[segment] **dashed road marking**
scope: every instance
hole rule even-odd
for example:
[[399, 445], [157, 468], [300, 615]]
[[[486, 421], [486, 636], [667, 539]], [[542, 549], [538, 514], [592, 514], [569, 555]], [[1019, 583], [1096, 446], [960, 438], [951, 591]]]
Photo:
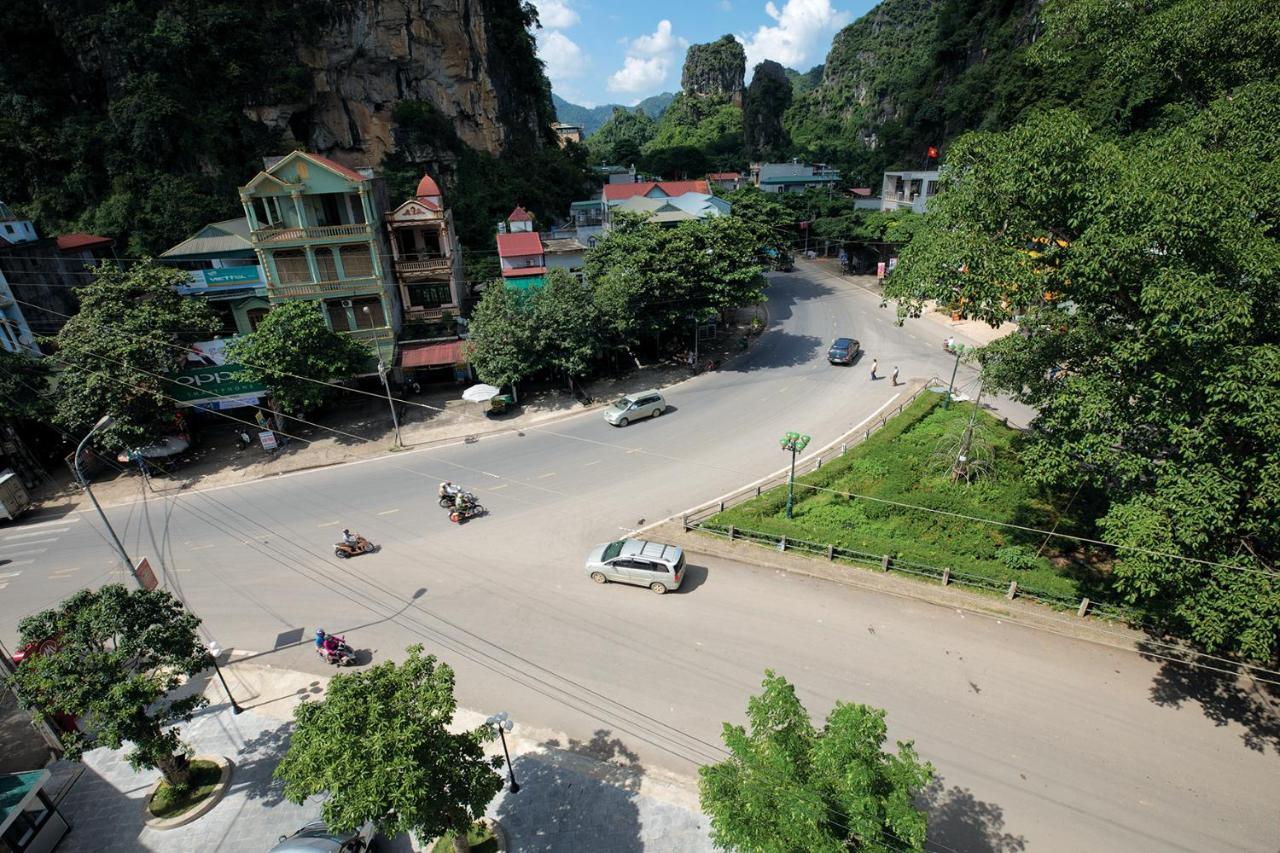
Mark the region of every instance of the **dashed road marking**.
[[31, 556], [40, 554], [46, 552], [47, 548], [38, 548], [40, 549], [35, 549], [0, 555], [0, 559], [9, 560], [11, 561], [7, 564], [12, 564], [11, 558]]
[[8, 535], [4, 537], [5, 541], [27, 538], [31, 537], [64, 532], [70, 529], [68, 526], [60, 528]]
[[[22, 525], [23, 530], [33, 530], [37, 528], [44, 528], [52, 526], [64, 525], [81, 520], [77, 517], [68, 517], [68, 518], [43, 522]], [[40, 531], [44, 533], [49, 531]]]
[[20, 572], [14, 572], [0, 573], [0, 579], [14, 578], [18, 576], [22, 573]]
[[375, 514], [382, 516], [396, 513], [400, 511], [398, 508], [397, 509], [393, 509], [381, 511]]
[[588, 467], [594, 465], [600, 464], [602, 460], [595, 460], [584, 464], [584, 467]]
[[500, 475], [485, 471], [481, 471], [480, 473], [484, 474], [484, 475], [494, 479], [502, 479]]
[[8, 567], [26, 565], [30, 565], [36, 561], [33, 559], [26, 559], [24, 560], [10, 560], [5, 562], [4, 565]]
[[32, 540], [24, 542], [17, 542], [6, 545], [0, 545], [0, 550], [15, 548], [29, 547], [35, 545], [52, 543], [57, 541], [57, 537], [39, 540]]
[[631, 454], [643, 452], [643, 448], [633, 448], [626, 451], [627, 454]]
[[187, 550], [193, 551], [197, 551], [204, 550], [216, 547], [216, 544], [212, 543], [208, 543], [206, 544], [192, 547]]
[[74, 567], [67, 569], [60, 569], [50, 573], [49, 577], [52, 579], [59, 579], [67, 577], [81, 570], [79, 567]]
[[543, 479], [551, 477], [557, 476], [557, 472], [548, 472], [538, 476], [538, 479]]
[[488, 489], [488, 491], [494, 491], [507, 488], [509, 484], [507, 483], [501, 483], [503, 484], [496, 485]]
[[328, 527], [337, 525], [340, 521], [335, 520], [321, 523], [316, 525], [318, 527]]

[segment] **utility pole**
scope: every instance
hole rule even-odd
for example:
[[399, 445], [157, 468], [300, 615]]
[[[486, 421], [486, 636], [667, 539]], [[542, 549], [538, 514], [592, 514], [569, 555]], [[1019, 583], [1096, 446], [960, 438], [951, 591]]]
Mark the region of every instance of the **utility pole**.
[[114, 424], [114, 417], [104, 414], [78, 444], [74, 455], [73, 466], [77, 480], [88, 496], [98, 514], [112, 541], [118, 554], [122, 560], [126, 571], [141, 590], [143, 583], [137, 576], [134, 566], [123, 545], [95, 497], [83, 472], [80, 460], [86, 444], [96, 431]]
[[944, 399], [944, 410], [948, 409], [952, 398], [956, 374], [958, 370], [958, 366], [963, 349], [963, 344], [952, 344], [952, 348], [955, 353], [955, 358], [952, 375], [949, 383], [947, 393]]
[[[374, 342], [378, 363], [377, 367], [379, 376], [382, 381], [391, 413], [395, 437], [395, 444], [396, 448], [403, 447], [398, 419], [387, 376], [388, 370], [383, 361], [379, 338], [375, 338]], [[372, 316], [370, 306], [366, 305], [361, 308], [372, 324]]]

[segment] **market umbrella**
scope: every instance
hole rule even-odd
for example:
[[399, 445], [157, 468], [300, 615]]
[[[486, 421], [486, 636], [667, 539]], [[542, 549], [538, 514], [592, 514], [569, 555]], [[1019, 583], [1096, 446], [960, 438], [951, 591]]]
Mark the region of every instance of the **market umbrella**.
[[466, 389], [463, 393], [462, 398], [466, 401], [479, 403], [488, 401], [500, 394], [500, 390], [493, 386], [485, 384], [477, 384]]

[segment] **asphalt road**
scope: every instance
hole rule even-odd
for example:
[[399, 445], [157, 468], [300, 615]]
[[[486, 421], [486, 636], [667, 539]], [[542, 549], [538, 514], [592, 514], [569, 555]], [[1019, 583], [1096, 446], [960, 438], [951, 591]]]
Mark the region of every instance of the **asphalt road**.
[[[820, 447], [885, 408], [903, 391], [867, 377], [870, 356], [907, 379], [950, 374], [935, 328], [920, 321], [899, 329], [874, 294], [804, 272], [777, 278], [770, 292], [770, 332], [740, 363], [669, 390], [673, 410], [659, 419], [613, 430], [595, 412], [521, 434], [382, 458], [109, 509], [132, 555], [150, 557], [168, 586], [186, 599], [222, 646], [270, 653], [261, 661], [296, 668], [317, 666], [306, 644], [316, 625], [346, 633], [353, 645], [379, 661], [419, 641], [455, 666], [464, 707], [509, 711], [515, 720], [584, 741], [606, 731], [650, 764], [685, 772], [720, 757], [720, 721], [740, 719], [767, 666], [794, 680], [812, 712], [823, 716], [836, 700], [862, 701], [888, 709], [891, 737], [912, 740], [945, 780], [934, 798], [932, 838], [943, 850], [1273, 850], [1280, 833], [1280, 769], [1273, 742], [1251, 749], [1242, 725], [1211, 720], [1195, 702], [1152, 701], [1158, 668], [1134, 655], [937, 607], [698, 557], [680, 594], [658, 597], [640, 588], [592, 585], [580, 566], [588, 546], [720, 495], [783, 465], [776, 438], [789, 429], [810, 433]], [[11, 643], [20, 616], [112, 575], [111, 557], [91, 515], [0, 528], [0, 635]], [[446, 477], [476, 489], [491, 514], [462, 526], [451, 525], [435, 501], [435, 485]], [[328, 547], [345, 525], [383, 545], [376, 554], [339, 562]], [[825, 346], [841, 333], [861, 338], [867, 357], [851, 369], [826, 365]]]

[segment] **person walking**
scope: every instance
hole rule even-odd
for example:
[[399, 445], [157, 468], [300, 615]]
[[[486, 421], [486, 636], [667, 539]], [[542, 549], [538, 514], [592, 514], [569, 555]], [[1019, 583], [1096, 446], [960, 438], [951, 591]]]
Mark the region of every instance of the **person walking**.
[[878, 367], [878, 359], [873, 359], [870, 372], [870, 377], [873, 382], [878, 379], [877, 373]]
[[899, 368], [896, 366], [894, 366], [891, 378], [892, 384], [895, 388], [899, 383], [898, 381], [899, 377]]

